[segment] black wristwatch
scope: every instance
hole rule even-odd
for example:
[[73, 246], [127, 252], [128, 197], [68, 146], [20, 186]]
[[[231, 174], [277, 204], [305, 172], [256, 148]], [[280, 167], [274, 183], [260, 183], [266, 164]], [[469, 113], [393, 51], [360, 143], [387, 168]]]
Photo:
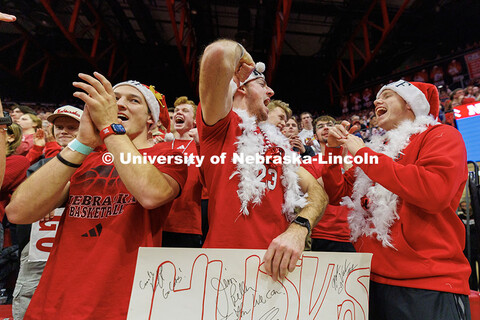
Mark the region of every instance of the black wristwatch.
[[8, 112], [7, 111], [3, 111], [3, 117], [0, 117], [0, 125], [6, 125], [8, 126], [12, 124], [12, 120]]
[[298, 216], [292, 222], [304, 227], [307, 228], [309, 235], [311, 232], [311, 225], [308, 219]]

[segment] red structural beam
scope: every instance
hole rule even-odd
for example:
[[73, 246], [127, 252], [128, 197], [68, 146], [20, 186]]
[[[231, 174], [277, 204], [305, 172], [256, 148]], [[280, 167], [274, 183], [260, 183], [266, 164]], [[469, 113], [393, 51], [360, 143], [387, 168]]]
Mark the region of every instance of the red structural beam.
[[[38, 88], [42, 88], [44, 84], [46, 75], [49, 68], [49, 64], [52, 58], [52, 55], [44, 49], [32, 35], [17, 22], [16, 21], [13, 25], [20, 31], [22, 35], [14, 40], [0, 47], [0, 52], [10, 49], [10, 54], [16, 49], [18, 49], [17, 60], [14, 68], [4, 65], [0, 62], [0, 68], [4, 70], [13, 76], [19, 79], [23, 78], [28, 74], [31, 81], [33, 77], [29, 74], [34, 68], [43, 63], [42, 74], [39, 80]], [[25, 61], [30, 61], [30, 65], [25, 65]], [[38, 56], [40, 52], [42, 56]]]
[[[107, 71], [107, 77], [111, 78], [115, 74], [119, 74], [121, 70], [114, 70], [115, 57], [120, 53], [126, 62], [127, 61], [126, 57], [112, 32], [108, 28], [94, 6], [91, 4], [90, 0], [76, 0], [73, 9], [68, 28], [63, 23], [61, 19], [56, 14], [51, 5], [51, 0], [40, 0], [45, 9], [65, 37], [86, 61], [94, 67], [98, 72], [103, 72]], [[79, 16], [82, 9], [82, 4], [85, 4], [86, 6], [96, 19], [85, 28], [88, 30], [95, 28], [95, 32], [91, 47], [89, 51], [82, 48], [77, 40], [80, 34], [75, 32]], [[107, 38], [111, 45], [107, 48], [111, 50], [110, 61], [104, 65], [100, 63], [102, 58], [105, 57], [108, 52], [103, 52], [99, 55], [97, 51], [100, 39], [104, 39]], [[117, 68], [123, 69], [128, 66], [124, 63]]]
[[273, 34], [269, 56], [268, 62], [266, 70], [266, 78], [268, 83], [272, 82], [282, 51], [284, 41], [290, 13], [292, 2], [292, 0], [279, 0], [278, 2], [274, 27]]
[[[327, 78], [327, 84], [330, 90], [330, 100], [333, 105], [335, 93], [334, 90], [340, 95], [345, 93], [345, 89], [366, 69], [378, 52], [381, 46], [405, 10], [410, 0], [404, 0], [394, 17], [390, 20], [388, 13], [386, 0], [373, 0], [365, 15], [363, 17], [360, 23], [354, 31], [342, 50], [339, 55]], [[373, 11], [379, 4], [382, 20], [382, 25], [380, 26], [369, 20]], [[381, 33], [379, 40], [375, 41], [372, 40], [370, 31], [373, 29]], [[359, 36], [362, 40], [363, 48], [359, 48], [356, 41]], [[356, 68], [355, 61], [361, 61], [360, 67]]]
[[[176, 42], [177, 48], [183, 63], [188, 80], [192, 89], [196, 89], [198, 85], [195, 80], [196, 69], [197, 65], [197, 47], [195, 34], [190, 16], [189, 9], [186, 0], [181, 0], [177, 1], [173, 0], [166, 0], [166, 3], [169, 13]], [[177, 17], [179, 21], [177, 24]]]

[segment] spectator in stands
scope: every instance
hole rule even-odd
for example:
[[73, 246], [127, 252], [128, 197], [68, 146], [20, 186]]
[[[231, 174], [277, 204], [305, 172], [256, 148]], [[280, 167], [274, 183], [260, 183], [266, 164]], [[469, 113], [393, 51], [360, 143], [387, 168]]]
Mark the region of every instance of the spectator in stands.
[[[23, 319], [28, 306], [37, 287], [46, 264], [46, 260], [38, 261], [30, 261], [29, 256], [30, 251], [29, 247], [31, 224], [26, 225], [19, 225], [17, 228], [17, 234], [19, 243], [20, 261], [20, 269], [15, 288], [15, 292], [12, 307], [13, 316], [17, 320]], [[42, 154], [45, 146], [45, 156], [29, 168], [26, 175], [29, 176], [50, 160], [77, 137], [81, 117], [83, 113], [82, 109], [67, 105], [56, 109], [54, 113], [48, 117], [48, 121], [53, 124], [53, 141], [48, 141], [47, 137], [50, 130], [45, 130], [45, 136], [43, 137], [43, 142], [36, 145], [30, 150], [29, 155], [39, 145], [44, 145], [37, 150], [39, 154], [38, 159]], [[48, 213], [44, 219], [48, 221], [54, 218], [55, 213], [59, 214], [63, 213], [64, 207], [62, 206]], [[39, 228], [33, 228], [33, 238], [38, 238], [35, 234]], [[41, 138], [36, 140], [42, 140]]]
[[[85, 82], [73, 82], [74, 86], [86, 92], [75, 92], [74, 96], [84, 101], [86, 105], [81, 119], [77, 138], [17, 188], [7, 209], [7, 215], [12, 221], [25, 224], [37, 221], [62, 203], [66, 202], [66, 208], [61, 220], [53, 248], [39, 285], [25, 315], [25, 319], [37, 318], [40, 314], [45, 319], [99, 318], [125, 319], [127, 313], [139, 246], [161, 246], [161, 231], [173, 200], [179, 193], [186, 179], [186, 165], [150, 163], [130, 164], [120, 160], [122, 153], [126, 158], [144, 155], [181, 155], [172, 151], [168, 144], [150, 145], [147, 136], [149, 128], [158, 121], [160, 113], [168, 113], [166, 106], [160, 108], [159, 100], [160, 94], [151, 86], [145, 86], [136, 81], [122, 82], [113, 87], [105, 77], [95, 72], [94, 77], [84, 74], [78, 76]], [[105, 155], [107, 151], [113, 156], [113, 164]], [[104, 143], [105, 147], [96, 152], [90, 152]]]
[[[288, 140], [274, 127], [265, 121], [268, 117], [268, 105], [274, 92], [267, 84], [263, 73], [265, 66], [259, 62], [255, 65], [249, 53], [237, 42], [226, 40], [219, 40], [209, 45], [205, 50], [201, 61], [199, 86], [201, 106], [197, 112], [197, 123], [201, 147], [199, 152], [208, 159], [215, 155], [225, 154], [225, 162], [220, 165], [207, 161], [203, 164], [204, 176], [210, 199], [208, 208], [209, 212], [209, 229], [204, 247], [211, 248], [236, 248], [267, 249], [263, 260], [265, 270], [275, 281], [279, 278], [284, 278], [288, 270], [293, 270], [305, 246], [305, 240], [310, 230], [310, 225], [315, 224], [323, 212], [326, 204], [326, 196], [317, 181], [304, 169], [292, 164], [283, 163], [278, 165], [258, 163], [253, 164], [241, 163], [235, 164], [231, 161], [234, 153], [247, 157], [268, 155], [280, 157], [284, 154], [294, 156], [290, 150]], [[296, 217], [294, 207], [304, 207]], [[301, 197], [300, 190], [308, 193], [307, 199]]]
[[311, 113], [307, 112], [303, 112], [300, 116], [302, 129], [299, 134], [299, 138], [301, 139], [302, 143], [308, 146], [312, 146], [313, 144], [313, 128], [312, 123], [313, 121]]
[[[348, 208], [344, 206], [335, 206], [329, 204], [326, 209], [322, 218], [312, 230], [311, 238], [312, 240], [311, 251], [318, 251], [341, 252], [356, 252], [350, 241], [350, 230], [347, 219], [348, 212]], [[329, 129], [335, 127], [335, 118], [326, 115], [315, 119], [313, 123], [315, 130], [315, 136], [321, 149], [317, 156], [319, 160], [315, 160], [308, 164], [303, 164], [303, 167], [313, 175], [322, 186], [324, 185], [322, 177], [327, 167], [322, 163], [327, 160], [323, 155], [325, 155], [325, 149], [328, 137]], [[344, 169], [346, 170], [352, 166], [344, 162]]]
[[467, 100], [470, 101], [466, 103], [473, 102], [475, 99], [474, 91], [473, 88], [475, 88], [471, 85], [470, 85], [465, 89], [466, 93], [465, 98], [474, 99], [472, 100]]
[[22, 155], [26, 156], [28, 152], [33, 146], [34, 135], [36, 130], [42, 128], [42, 121], [35, 115], [30, 113], [26, 113], [19, 118], [17, 122], [21, 126], [22, 130], [22, 141], [19, 147], [16, 149], [15, 154]]
[[[168, 217], [165, 223], [163, 234], [162, 245], [165, 247], [184, 247], [199, 248], [202, 244], [202, 232], [201, 199], [202, 185], [198, 163], [190, 163], [188, 167], [188, 177], [180, 197], [174, 200]], [[174, 103], [173, 128], [179, 137], [167, 143], [171, 146], [171, 149], [179, 152], [186, 156], [197, 156], [198, 133], [196, 127], [195, 117], [197, 108], [196, 104], [185, 96], [176, 99]]]
[[288, 139], [293, 151], [297, 152], [302, 158], [307, 157], [311, 157], [315, 155], [315, 152], [312, 147], [306, 145], [302, 143], [302, 141], [299, 137], [298, 123], [294, 117], [291, 117], [287, 122], [284, 128], [284, 134]]
[[[0, 252], [6, 247], [11, 247], [6, 251], [11, 258], [1, 259], [8, 261], [7, 265], [1, 265], [0, 289], [6, 288], [9, 296], [8, 301], [11, 301], [13, 288], [7, 287], [7, 279], [18, 271], [18, 247], [16, 233], [16, 226], [9, 221], [5, 215], [5, 208], [9, 203], [11, 195], [20, 183], [25, 179], [27, 170], [29, 163], [27, 159], [23, 156], [15, 154], [15, 151], [21, 143], [22, 136], [21, 127], [17, 124], [11, 124], [6, 129], [6, 163], [4, 177], [0, 192]], [[5, 251], [2, 256], [6, 256]], [[8, 228], [9, 232], [5, 232]]]
[[47, 121], [52, 125], [45, 129], [39, 129], [35, 134], [34, 141], [34, 145], [30, 150], [27, 157], [32, 165], [44, 155], [44, 158], [52, 158], [63, 148], [67, 146], [69, 142], [75, 138], [78, 132], [80, 118], [83, 112], [81, 109], [68, 105], [55, 109], [54, 113], [49, 116]]
[[272, 100], [267, 106], [269, 110], [268, 115], [267, 121], [271, 124], [276, 126], [281, 132], [285, 126], [288, 119], [292, 116], [292, 112], [288, 104], [280, 100]]
[[18, 123], [19, 120], [23, 115], [27, 114], [31, 114], [36, 115], [36, 112], [31, 108], [27, 106], [15, 104], [12, 113], [11, 111], [11, 115], [13, 122]]
[[473, 89], [473, 93], [475, 100], [475, 101], [479, 101], [480, 99], [480, 91], [478, 86], [474, 86]]
[[435, 86], [425, 83], [411, 83], [401, 80], [380, 88], [375, 102], [378, 125], [387, 131], [386, 135], [373, 137], [367, 148], [362, 140], [347, 132], [347, 122], [330, 129], [326, 154], [341, 154], [343, 145], [354, 156], [368, 157], [376, 156], [378, 160], [357, 164], [343, 175], [339, 165], [330, 165], [323, 176], [331, 204], [337, 204], [344, 197], [342, 203], [351, 209], [349, 219], [353, 243], [358, 252], [373, 252], [370, 288], [370, 319], [470, 319], [470, 309], [468, 300], [470, 267], [463, 253], [465, 229], [455, 213], [467, 180], [466, 151], [462, 136], [455, 128], [439, 124], [435, 119], [438, 114], [439, 103], [438, 92]]

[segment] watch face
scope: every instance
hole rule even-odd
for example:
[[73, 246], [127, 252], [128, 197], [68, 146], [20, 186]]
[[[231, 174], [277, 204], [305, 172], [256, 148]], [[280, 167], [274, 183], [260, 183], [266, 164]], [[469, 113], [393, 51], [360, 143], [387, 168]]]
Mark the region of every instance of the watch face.
[[12, 120], [8, 112], [7, 111], [3, 111], [3, 117], [0, 117], [0, 124], [3, 125], [7, 125], [7, 126], [12, 124]]
[[119, 124], [112, 124], [111, 127], [113, 131], [117, 134], [125, 134], [126, 132], [125, 127], [124, 129], [123, 125]]

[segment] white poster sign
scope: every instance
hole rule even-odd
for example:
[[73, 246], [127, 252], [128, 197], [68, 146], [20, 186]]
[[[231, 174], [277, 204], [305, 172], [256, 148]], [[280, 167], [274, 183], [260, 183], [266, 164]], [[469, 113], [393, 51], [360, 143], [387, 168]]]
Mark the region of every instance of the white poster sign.
[[235, 320], [246, 319], [267, 320], [280, 319], [284, 320], [343, 319], [368, 320], [368, 293], [369, 289], [371, 254], [347, 253], [304, 252], [295, 269], [282, 281], [275, 281], [265, 273], [262, 261], [265, 250], [207, 249], [166, 248], [140, 248], [127, 319], [142, 319]]
[[61, 216], [63, 214], [64, 208], [56, 208], [54, 211], [54, 217], [48, 221], [38, 221], [32, 224], [30, 236], [29, 249], [29, 254], [28, 261], [47, 261], [47, 260], [52, 249]]

